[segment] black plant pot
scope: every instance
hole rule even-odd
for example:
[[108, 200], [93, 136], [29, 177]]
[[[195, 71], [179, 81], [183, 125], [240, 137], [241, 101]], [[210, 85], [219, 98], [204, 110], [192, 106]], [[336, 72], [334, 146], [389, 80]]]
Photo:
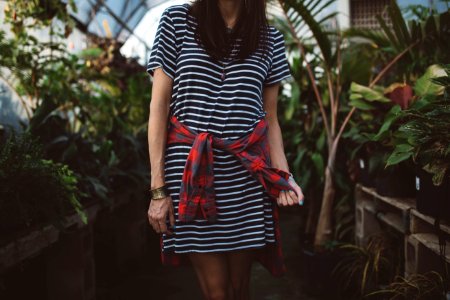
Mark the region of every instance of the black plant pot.
[[367, 159], [363, 157], [359, 157], [357, 161], [358, 161], [358, 166], [359, 176], [358, 181], [363, 185], [367, 187], [375, 187], [375, 175], [370, 172], [369, 171], [369, 164], [368, 159]]
[[332, 277], [332, 273], [339, 260], [338, 250], [331, 250], [323, 252], [317, 252], [313, 250], [312, 246], [308, 245], [302, 245], [302, 256], [303, 272], [302, 276], [304, 281], [303, 289], [307, 294], [320, 297], [327, 297], [326, 299], [336, 296], [338, 289]]
[[405, 164], [399, 163], [401, 164], [390, 166], [385, 169], [380, 170], [376, 176], [375, 187], [378, 194], [382, 196], [391, 197], [408, 197], [413, 198], [416, 196], [415, 183], [415, 174], [414, 169]]
[[417, 189], [416, 202], [417, 210], [424, 214], [450, 222], [450, 176], [447, 175], [440, 186], [435, 186], [432, 181], [432, 174], [429, 173], [418, 167], [416, 170], [416, 191]]

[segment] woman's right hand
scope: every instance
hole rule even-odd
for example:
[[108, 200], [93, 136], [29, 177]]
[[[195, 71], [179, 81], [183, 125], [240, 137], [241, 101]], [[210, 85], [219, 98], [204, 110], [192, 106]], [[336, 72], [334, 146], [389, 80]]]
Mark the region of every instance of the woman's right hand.
[[166, 222], [168, 216], [171, 227], [175, 225], [175, 221], [173, 205], [171, 196], [168, 196], [167, 198], [155, 200], [151, 200], [148, 211], [148, 215], [149, 223], [157, 233], [173, 234], [167, 227]]

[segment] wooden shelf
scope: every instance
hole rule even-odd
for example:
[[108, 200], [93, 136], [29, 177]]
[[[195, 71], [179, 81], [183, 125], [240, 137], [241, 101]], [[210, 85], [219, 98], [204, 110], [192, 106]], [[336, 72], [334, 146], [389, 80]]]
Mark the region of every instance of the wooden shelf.
[[445, 267], [450, 267], [450, 224], [444, 221], [440, 222], [440, 228], [444, 234], [446, 251], [444, 263], [441, 257], [439, 241], [436, 234], [435, 219], [430, 216], [425, 215], [417, 211], [414, 198], [401, 198], [387, 197], [379, 195], [374, 188], [367, 187], [357, 184], [355, 190], [356, 219], [355, 238], [359, 246], [364, 246], [372, 235], [384, 235], [388, 234], [387, 229], [383, 224], [399, 233], [399, 238], [403, 238], [404, 242], [404, 261], [405, 275], [408, 275], [433, 270], [443, 274]]
[[[438, 239], [436, 235], [431, 233], [419, 233], [410, 235], [410, 239], [415, 239], [421, 243], [421, 244], [435, 253], [435, 254], [440, 255], [440, 248]], [[446, 252], [445, 259], [447, 263], [450, 263], [450, 254], [447, 250]], [[446, 249], [450, 249], [450, 242], [446, 241], [445, 240], [446, 248]]]
[[[34, 257], [51, 245], [58, 241], [60, 233], [60, 231], [52, 225], [47, 225], [41, 228], [33, 230], [15, 239], [1, 247], [0, 248], [0, 273], [28, 258]], [[84, 226], [84, 224], [77, 213], [75, 213], [67, 217], [66, 216], [64, 227], [67, 228], [74, 226], [78, 228]], [[96, 203], [84, 209], [88, 219], [88, 224], [94, 219], [101, 205], [95, 202]]]
[[[421, 213], [415, 209], [411, 209], [411, 224], [410, 229], [412, 233], [425, 232], [435, 232], [434, 224], [435, 220], [435, 219], [429, 216], [425, 215]], [[440, 223], [440, 229], [448, 235], [450, 236], [450, 225], [448, 222], [442, 221]]]
[[376, 219], [385, 224], [395, 229], [399, 232], [404, 233], [409, 229], [402, 216], [399, 215], [392, 212], [386, 212], [378, 210], [377, 206], [376, 206], [372, 204], [366, 204], [365, 209], [373, 214]]
[[407, 210], [411, 208], [416, 208], [415, 198], [401, 198], [387, 197], [379, 195], [376, 191], [375, 188], [371, 188], [360, 185], [360, 188], [366, 193], [371, 195], [377, 199], [383, 202], [401, 210]]

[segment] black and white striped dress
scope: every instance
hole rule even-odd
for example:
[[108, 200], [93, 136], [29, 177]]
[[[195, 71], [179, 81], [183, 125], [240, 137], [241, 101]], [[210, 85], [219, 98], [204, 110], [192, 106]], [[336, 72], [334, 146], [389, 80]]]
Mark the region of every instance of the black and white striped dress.
[[[197, 24], [194, 17], [188, 14], [188, 3], [178, 5], [173, 5], [165, 9], [161, 16], [148, 63], [147, 71], [152, 77], [155, 68], [162, 67], [163, 71], [174, 80], [169, 115], [174, 115], [184, 124], [199, 132], [210, 132], [223, 139], [234, 139], [253, 130], [254, 126], [266, 113], [263, 108], [262, 92], [263, 86], [278, 82], [291, 76], [285, 52], [284, 35], [274, 27], [270, 25], [270, 53], [266, 54], [263, 61], [253, 54], [243, 61], [226, 64], [229, 60], [225, 58], [225, 80], [221, 79], [223, 69], [221, 64], [215, 63], [205, 51], [194, 39], [194, 29]], [[177, 221], [173, 236], [163, 235], [162, 251], [175, 251], [175, 253], [198, 252], [218, 252], [249, 248], [260, 248], [275, 241], [272, 211], [273, 200], [269, 198], [262, 186], [233, 155], [214, 148], [214, 183], [218, 213], [218, 222], [213, 224], [201, 219], [186, 223]], [[181, 180], [187, 156], [191, 148], [182, 144], [174, 144], [166, 147], [165, 162], [165, 180], [174, 204], [176, 219]]]

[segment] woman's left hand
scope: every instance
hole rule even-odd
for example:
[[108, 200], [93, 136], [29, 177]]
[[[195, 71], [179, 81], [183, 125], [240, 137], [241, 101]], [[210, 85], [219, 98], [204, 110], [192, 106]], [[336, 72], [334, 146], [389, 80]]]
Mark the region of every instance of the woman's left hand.
[[291, 176], [289, 180], [290, 185], [292, 186], [295, 191], [295, 192], [291, 190], [287, 191], [284, 190], [280, 191], [279, 197], [277, 199], [277, 205], [282, 206], [303, 205], [304, 200], [304, 196], [302, 190]]

